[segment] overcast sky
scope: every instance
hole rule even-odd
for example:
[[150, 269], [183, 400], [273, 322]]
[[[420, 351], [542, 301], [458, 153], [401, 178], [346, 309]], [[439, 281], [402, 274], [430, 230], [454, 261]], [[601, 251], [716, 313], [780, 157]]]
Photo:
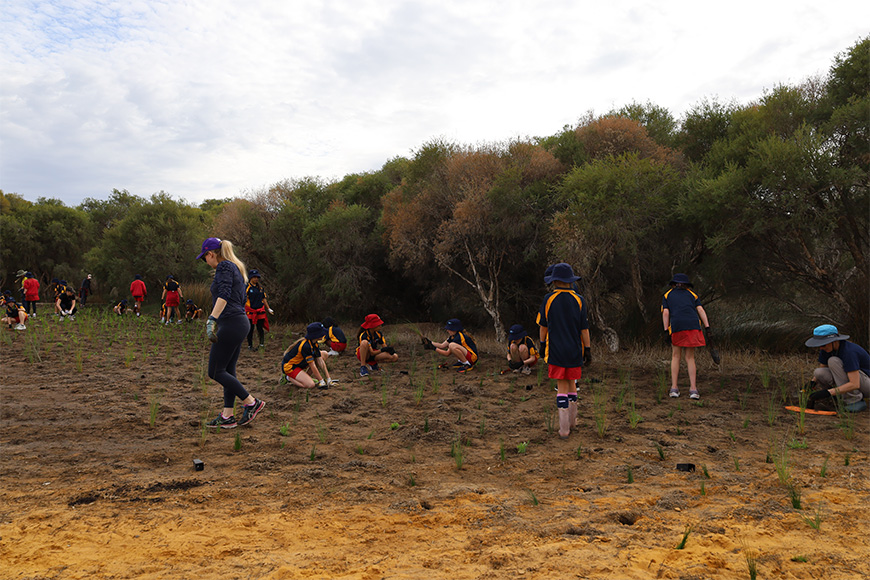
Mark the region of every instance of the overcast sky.
[[778, 84], [796, 84], [813, 75], [826, 75], [835, 56], [869, 33], [870, 3], [850, 0], [700, 2], [696, 1], [468, 0], [401, 1], [397, 0], [119, 0], [0, 0], [0, 189], [34, 200], [45, 195], [75, 206], [86, 197], [106, 199], [114, 187], [145, 197], [162, 190], [188, 202], [236, 196], [283, 180], [317, 175], [327, 180], [378, 169], [392, 157], [408, 156], [433, 137], [471, 144], [554, 134], [589, 111], [599, 114], [632, 102], [654, 102], [679, 117], [706, 96], [746, 104]]

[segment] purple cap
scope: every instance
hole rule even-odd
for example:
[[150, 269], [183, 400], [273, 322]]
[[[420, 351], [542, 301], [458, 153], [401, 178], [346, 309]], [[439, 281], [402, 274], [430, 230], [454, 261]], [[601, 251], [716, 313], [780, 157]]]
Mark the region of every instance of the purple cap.
[[200, 254], [195, 258], [198, 260], [202, 259], [207, 252], [219, 249], [221, 244], [221, 239], [214, 237], [210, 237], [205, 240], [202, 244], [202, 250]]

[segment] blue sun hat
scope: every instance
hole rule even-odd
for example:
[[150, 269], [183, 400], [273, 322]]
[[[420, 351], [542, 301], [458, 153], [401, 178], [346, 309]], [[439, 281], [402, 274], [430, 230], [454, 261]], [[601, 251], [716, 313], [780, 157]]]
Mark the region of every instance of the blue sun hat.
[[558, 281], [569, 284], [581, 279], [581, 276], [575, 276], [572, 268], [568, 263], [559, 263], [554, 265], [553, 265], [551, 274], [547, 277], [545, 277], [545, 283], [549, 284], [555, 281]]
[[321, 322], [313, 322], [306, 327], [306, 331], [305, 338], [309, 340], [316, 340], [321, 338], [326, 335], [326, 329]]
[[820, 347], [836, 341], [841, 341], [849, 339], [849, 335], [840, 335], [836, 326], [829, 324], [824, 324], [816, 327], [813, 332], [813, 336], [804, 343], [808, 347]]
[[524, 328], [521, 324], [516, 324], [511, 326], [508, 333], [508, 337], [509, 341], [520, 340], [528, 335]]
[[447, 322], [444, 328], [449, 331], [454, 332], [463, 331], [463, 325], [459, 319], [454, 318], [447, 321]]
[[687, 287], [693, 287], [693, 285], [690, 281], [687, 275], [682, 273], [674, 274], [672, 280], [668, 283], [673, 286], [681, 284]]

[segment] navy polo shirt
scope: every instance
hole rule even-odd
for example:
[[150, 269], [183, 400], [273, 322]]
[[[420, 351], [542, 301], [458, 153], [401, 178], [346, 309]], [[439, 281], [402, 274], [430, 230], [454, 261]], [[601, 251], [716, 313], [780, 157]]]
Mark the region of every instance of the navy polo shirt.
[[678, 332], [688, 330], [701, 330], [701, 324], [697, 309], [702, 305], [696, 293], [688, 289], [675, 287], [667, 291], [664, 295], [662, 301], [662, 311], [668, 308], [670, 315], [670, 328], [672, 334]]
[[857, 344], [845, 340], [840, 342], [839, 348], [829, 353], [819, 350], [819, 363], [827, 366], [829, 358], [834, 357], [840, 358], [843, 364], [843, 368], [845, 372], [861, 371], [870, 377], [870, 354]]
[[544, 359], [548, 364], [567, 368], [573, 368], [582, 366], [583, 360], [583, 349], [581, 331], [588, 329], [587, 311], [585, 302], [582, 297], [571, 289], [558, 289], [546, 295], [539, 310], [538, 325], [548, 329]]

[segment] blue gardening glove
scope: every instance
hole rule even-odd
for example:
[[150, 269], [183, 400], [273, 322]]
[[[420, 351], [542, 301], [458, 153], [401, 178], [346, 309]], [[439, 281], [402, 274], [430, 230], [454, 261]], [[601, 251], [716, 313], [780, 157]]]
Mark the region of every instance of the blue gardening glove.
[[209, 316], [206, 323], [206, 333], [208, 338], [210, 342], [214, 343], [218, 342], [217, 331], [217, 319], [212, 316]]

